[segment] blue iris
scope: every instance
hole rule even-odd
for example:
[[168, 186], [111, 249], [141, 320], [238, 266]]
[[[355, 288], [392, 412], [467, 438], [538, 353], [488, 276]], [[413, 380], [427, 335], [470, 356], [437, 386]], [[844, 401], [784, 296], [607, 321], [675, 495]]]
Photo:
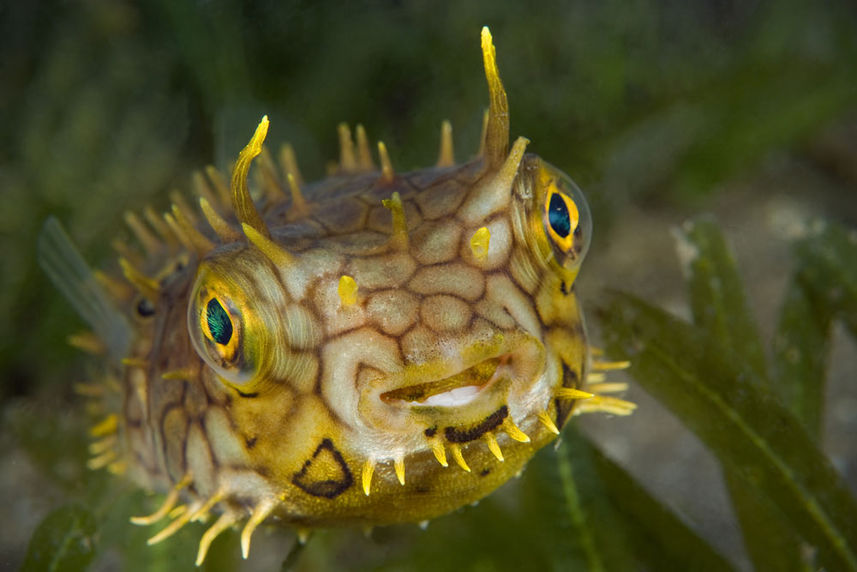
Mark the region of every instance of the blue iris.
[[571, 233], [570, 222], [570, 216], [568, 208], [564, 200], [560, 195], [555, 193], [551, 197], [548, 212], [549, 223], [552, 228], [560, 238], [565, 238]]
[[220, 345], [226, 345], [230, 340], [233, 332], [233, 328], [230, 317], [217, 299], [213, 298], [207, 303], [206, 314], [207, 324], [213, 340]]

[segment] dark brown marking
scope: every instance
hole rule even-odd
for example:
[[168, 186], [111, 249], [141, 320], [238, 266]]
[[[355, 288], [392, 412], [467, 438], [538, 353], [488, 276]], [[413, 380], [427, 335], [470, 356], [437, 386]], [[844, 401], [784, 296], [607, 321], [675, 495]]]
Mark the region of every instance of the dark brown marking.
[[579, 379], [576, 371], [571, 369], [565, 364], [563, 364], [564, 380], [563, 386], [568, 387], [577, 388], [579, 385]]
[[563, 295], [567, 296], [570, 294], [570, 290], [568, 288], [567, 284], [563, 279], [560, 284], [560, 289]]
[[490, 474], [491, 473], [491, 469], [489, 468], [484, 468], [479, 474], [480, 477], [484, 477]]
[[334, 446], [330, 438], [324, 438], [316, 449], [311, 458], [304, 462], [302, 469], [294, 474], [292, 478], [292, 483], [307, 493], [313, 496], [332, 499], [338, 496], [354, 484], [353, 477], [342, 455]]
[[476, 426], [466, 429], [460, 429], [453, 427], [446, 427], [444, 431], [446, 439], [452, 443], [464, 443], [475, 440], [487, 432], [492, 430], [499, 426], [508, 415], [508, 407], [504, 405], [486, 418]]
[[432, 426], [434, 427], [429, 428], [424, 431], [425, 436], [429, 438], [433, 437], [437, 432], [437, 426]]
[[245, 443], [248, 449], [250, 449], [254, 448], [257, 441], [257, 437], [255, 436], [251, 437], [247, 436], [245, 436]]
[[235, 390], [238, 395], [244, 398], [253, 398], [258, 397], [259, 393], [257, 392], [246, 393], [241, 391], [236, 388]]

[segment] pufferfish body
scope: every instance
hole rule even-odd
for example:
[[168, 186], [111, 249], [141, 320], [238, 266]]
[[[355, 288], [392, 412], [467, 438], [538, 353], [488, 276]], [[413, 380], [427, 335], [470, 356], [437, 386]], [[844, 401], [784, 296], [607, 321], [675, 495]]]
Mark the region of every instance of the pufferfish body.
[[[592, 361], [574, 283], [589, 245], [592, 224], [584, 196], [571, 179], [536, 155], [525, 153], [528, 141], [519, 137], [510, 148], [507, 96], [499, 78], [491, 34], [482, 30], [482, 51], [490, 98], [479, 155], [464, 164], [455, 164], [450, 124], [444, 122], [437, 166], [406, 173], [395, 172], [385, 146], [379, 142], [377, 168], [364, 129], [340, 126], [341, 157], [336, 171], [318, 183], [304, 183], [291, 149], [283, 148], [279, 167], [262, 146], [269, 126], [265, 117], [236, 162], [229, 182], [213, 167], [194, 179], [201, 209], [191, 209], [181, 196], [163, 217], [150, 210], [125, 217], [142, 251], [122, 246], [121, 277], [89, 272], [55, 220], [47, 223], [41, 246], [42, 265], [92, 326], [95, 334], [75, 337], [76, 344], [105, 353], [109, 371], [105, 383], [79, 388], [103, 401], [111, 413], [94, 427], [91, 466], [123, 473], [147, 489], [167, 494], [157, 512], [131, 521], [148, 526], [172, 518], [149, 542], [165, 540], [188, 522], [217, 516], [201, 540], [197, 562], [202, 563], [212, 539], [229, 527], [242, 526], [242, 549], [246, 558], [254, 528], [273, 517], [303, 530], [340, 525], [370, 526], [425, 521], [482, 498], [518, 473], [537, 450], [556, 438], [571, 414], [587, 410], [629, 414], [634, 404], [599, 394], [623, 388], [602, 382], [601, 371], [624, 365]], [[251, 195], [246, 178], [256, 157], [256, 192]]]

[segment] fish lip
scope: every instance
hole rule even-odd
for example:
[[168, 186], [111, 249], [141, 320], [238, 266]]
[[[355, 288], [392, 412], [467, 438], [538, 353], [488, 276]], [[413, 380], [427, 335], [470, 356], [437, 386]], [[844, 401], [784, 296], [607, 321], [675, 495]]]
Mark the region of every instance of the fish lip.
[[[543, 367], [532, 367], [531, 353], [533, 348], [542, 353], [543, 345], [536, 338], [523, 332], [504, 336], [502, 342], [480, 351], [477, 344], [471, 345], [473, 356], [458, 367], [445, 366], [436, 362], [406, 367], [402, 372], [385, 376], [376, 395], [383, 402], [389, 405], [406, 407], [417, 410], [456, 408], [467, 406], [492, 393], [496, 398], [489, 401], [505, 401], [514, 384], [530, 387], [541, 377]], [[475, 388], [470, 392], [464, 389], [469, 387]]]
[[460, 404], [466, 404], [497, 380], [499, 367], [512, 358], [510, 353], [504, 353], [497, 356], [487, 358], [442, 378], [417, 383], [397, 388], [380, 394], [380, 399], [388, 403], [403, 402], [412, 406], [434, 406], [440, 404], [440, 396], [456, 393], [461, 395], [466, 388], [473, 388], [473, 396]]

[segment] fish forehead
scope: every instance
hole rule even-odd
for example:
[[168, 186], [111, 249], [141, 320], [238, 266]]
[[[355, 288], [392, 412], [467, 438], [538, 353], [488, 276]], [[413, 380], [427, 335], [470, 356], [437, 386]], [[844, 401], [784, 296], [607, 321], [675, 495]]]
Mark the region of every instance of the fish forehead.
[[[261, 272], [251, 265], [248, 272], [259, 299], [272, 290], [266, 284], [286, 291], [283, 301], [304, 303], [326, 336], [369, 324], [385, 335], [401, 337], [416, 324], [428, 326], [433, 339], [471, 324], [473, 316], [493, 314], [492, 319], [509, 326], [510, 319], [499, 319], [505, 303], [516, 307], [515, 316], [533, 312], [531, 299], [548, 268], [531, 251], [531, 245], [514, 236], [515, 217], [527, 217], [523, 204], [532, 202], [532, 193], [521, 193], [525, 199], [514, 195], [509, 184], [507, 203], [481, 219], [466, 221], [455, 215], [482, 183], [478, 161], [455, 167], [426, 169], [405, 174], [388, 183], [380, 183], [377, 176], [334, 177], [307, 188], [308, 214], [289, 221], [290, 203], [276, 205], [264, 214], [273, 240], [296, 258], [288, 267]], [[343, 275], [355, 280], [364, 312], [342, 314], [336, 286]], [[398, 247], [390, 242], [394, 219], [388, 200], [394, 193], [400, 195], [408, 241], [407, 247]], [[219, 269], [228, 274], [231, 266], [239, 266], [247, 256], [247, 251], [228, 245], [220, 248], [230, 260]], [[416, 332], [404, 343], [402, 354], [409, 360], [424, 353], [415, 338], [427, 339]], [[485, 257], [475, 255], [471, 242], [476, 232], [485, 232], [491, 242]], [[531, 335], [540, 337], [537, 316], [531, 316], [517, 324], [526, 327]], [[516, 296], [499, 301], [493, 291], [516, 292]], [[496, 285], [506, 274], [511, 282], [501, 288]], [[217, 251], [209, 255], [209, 263], [220, 256]], [[267, 266], [269, 261], [259, 258], [260, 265]]]

